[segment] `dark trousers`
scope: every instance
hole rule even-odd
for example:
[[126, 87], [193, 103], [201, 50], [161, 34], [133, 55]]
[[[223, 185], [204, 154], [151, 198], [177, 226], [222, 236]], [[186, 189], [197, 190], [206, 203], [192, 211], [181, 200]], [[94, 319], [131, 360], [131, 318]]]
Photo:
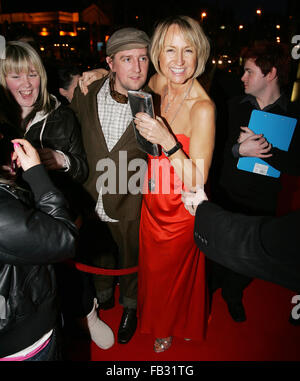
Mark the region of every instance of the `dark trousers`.
[[[96, 216], [87, 220], [81, 230], [81, 240], [83, 243], [80, 251], [84, 256], [85, 261], [97, 267], [108, 269], [123, 269], [138, 266], [139, 244], [139, 220], [125, 221], [121, 221], [113, 223], [102, 221]], [[115, 288], [115, 284], [119, 281], [120, 297], [120, 303], [125, 307], [136, 308], [137, 302], [137, 273], [127, 275], [113, 276], [99, 274], [93, 275], [93, 279], [97, 295], [99, 302], [104, 302], [112, 296]]]
[[233, 271], [215, 262], [212, 262], [210, 268], [210, 278], [209, 285], [211, 293], [215, 291], [219, 288], [221, 288], [222, 296], [227, 303], [233, 303], [242, 301], [244, 288], [245, 289], [251, 282], [253, 279]]
[[[102, 257], [102, 265], [104, 261], [107, 268], [115, 268], [124, 269], [137, 266], [138, 264], [139, 248], [139, 219], [130, 221], [108, 222], [107, 225], [110, 231], [112, 237], [118, 248], [116, 256], [111, 252]], [[125, 307], [136, 308], [137, 304], [137, 272], [132, 274], [119, 276], [120, 288], [120, 303]], [[97, 295], [101, 294], [101, 291], [113, 289], [115, 279], [111, 276], [105, 276], [99, 275], [97, 278], [95, 283], [97, 291]]]
[[65, 321], [72, 320], [78, 318], [83, 318], [89, 314], [93, 307], [93, 302], [96, 295], [96, 291], [90, 274], [78, 270], [65, 263], [59, 263], [55, 265], [56, 274], [58, 285], [58, 289], [62, 314]]
[[[253, 279], [238, 273], [219, 264], [212, 261], [210, 268], [210, 281], [209, 281], [211, 293], [213, 293], [216, 289], [221, 288], [223, 297], [226, 302], [233, 302], [231, 303], [242, 301], [244, 289], [250, 284]], [[216, 187], [212, 193], [212, 200], [227, 210], [236, 213], [240, 213], [253, 216], [260, 215], [268, 215], [273, 216], [276, 212], [276, 198], [270, 196], [268, 202], [265, 202], [265, 198], [263, 197], [255, 202], [252, 200], [247, 200], [232, 192], [225, 192], [227, 190]], [[243, 237], [237, 237], [237, 239], [243, 239]], [[225, 251], [223, 255], [227, 255]]]

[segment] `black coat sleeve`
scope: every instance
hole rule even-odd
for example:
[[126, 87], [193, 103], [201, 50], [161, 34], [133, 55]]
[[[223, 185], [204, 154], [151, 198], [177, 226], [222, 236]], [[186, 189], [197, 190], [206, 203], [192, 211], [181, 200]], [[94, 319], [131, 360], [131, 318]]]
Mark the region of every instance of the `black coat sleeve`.
[[66, 206], [66, 202], [61, 192], [56, 189], [49, 180], [47, 174], [42, 165], [38, 165], [25, 172], [24, 178], [32, 187], [35, 197], [35, 206], [31, 207], [27, 205], [11, 192], [0, 188], [0, 263], [19, 265], [24, 264], [47, 264], [61, 261], [74, 256], [76, 248], [77, 229], [70, 219]]
[[[276, 283], [296, 291], [300, 291], [300, 258], [299, 254], [300, 240], [298, 230], [300, 219], [300, 211], [294, 212], [288, 216], [282, 218], [257, 216], [248, 216], [241, 214], [229, 212], [217, 205], [207, 201], [198, 206], [195, 219], [194, 236], [196, 244], [204, 253], [210, 259], [238, 273]], [[273, 242], [275, 236], [278, 238]]]

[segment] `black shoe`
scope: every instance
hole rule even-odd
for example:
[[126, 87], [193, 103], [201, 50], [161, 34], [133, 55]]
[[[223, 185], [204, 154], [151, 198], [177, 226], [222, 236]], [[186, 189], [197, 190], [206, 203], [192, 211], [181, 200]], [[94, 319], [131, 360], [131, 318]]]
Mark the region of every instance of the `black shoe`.
[[126, 308], [124, 308], [123, 314], [121, 320], [118, 332], [118, 343], [124, 344], [128, 343], [134, 334], [137, 326], [137, 322], [136, 309]]
[[99, 304], [99, 308], [103, 310], [107, 310], [112, 309], [115, 305], [115, 300], [113, 295], [112, 297], [107, 300], [108, 301], [102, 302], [97, 303]]
[[228, 310], [232, 318], [235, 322], [242, 322], [246, 321], [246, 316], [245, 312], [244, 307], [241, 301], [237, 301], [233, 302], [227, 302], [227, 304]]

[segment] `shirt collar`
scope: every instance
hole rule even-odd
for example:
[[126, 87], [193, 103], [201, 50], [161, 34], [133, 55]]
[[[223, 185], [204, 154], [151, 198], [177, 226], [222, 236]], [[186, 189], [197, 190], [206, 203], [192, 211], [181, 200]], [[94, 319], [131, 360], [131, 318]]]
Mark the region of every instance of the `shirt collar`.
[[288, 100], [285, 94], [283, 92], [278, 99], [273, 103], [268, 105], [262, 109], [260, 109], [260, 107], [256, 99], [253, 95], [248, 94], [242, 99], [240, 103], [250, 102], [256, 109], [263, 111], [267, 111], [275, 106], [278, 106], [285, 111], [287, 111], [288, 104]]

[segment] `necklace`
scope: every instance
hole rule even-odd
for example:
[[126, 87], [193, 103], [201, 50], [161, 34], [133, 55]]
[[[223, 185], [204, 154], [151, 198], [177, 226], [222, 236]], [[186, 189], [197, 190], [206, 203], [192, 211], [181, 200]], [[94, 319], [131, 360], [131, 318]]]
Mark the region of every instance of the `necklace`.
[[[189, 94], [193, 84], [194, 80], [195, 79], [193, 79], [184, 96], [177, 109], [176, 110], [174, 115], [172, 119], [169, 123], [170, 126], [174, 121], [180, 110], [184, 102]], [[168, 111], [173, 102], [172, 100], [172, 102], [168, 102], [164, 110], [164, 112], [166, 115]], [[167, 95], [167, 88], [164, 97], [164, 99]]]

